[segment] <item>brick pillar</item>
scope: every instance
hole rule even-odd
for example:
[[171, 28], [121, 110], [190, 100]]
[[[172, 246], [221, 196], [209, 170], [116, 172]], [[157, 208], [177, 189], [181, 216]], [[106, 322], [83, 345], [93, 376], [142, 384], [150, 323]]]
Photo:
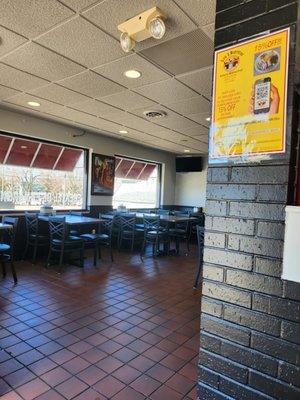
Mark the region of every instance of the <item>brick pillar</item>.
[[[205, 224], [205, 243], [201, 308], [201, 320], [198, 391], [200, 400], [222, 400], [226, 399], [245, 400], [296, 400], [300, 400], [300, 345], [300, 284], [281, 280], [284, 233], [284, 209], [290, 200], [289, 192], [293, 185], [294, 157], [292, 153], [287, 161], [264, 164], [217, 167], [210, 166], [208, 170], [207, 203], [207, 216]], [[290, 60], [288, 133], [289, 143], [295, 142], [296, 131], [292, 128], [296, 113], [292, 105], [293, 89], [293, 65], [295, 57], [295, 33], [298, 2], [286, 0], [217, 0], [216, 33], [216, 49], [233, 43], [237, 40], [267, 30], [291, 26], [291, 56]]]

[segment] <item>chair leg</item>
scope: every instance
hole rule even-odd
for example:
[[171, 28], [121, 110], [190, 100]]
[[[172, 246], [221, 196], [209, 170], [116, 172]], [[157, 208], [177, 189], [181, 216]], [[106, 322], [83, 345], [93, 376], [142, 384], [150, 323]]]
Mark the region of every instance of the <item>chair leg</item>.
[[179, 255], [180, 248], [179, 239], [177, 236], [175, 239], [176, 250], [176, 254]]
[[62, 272], [63, 262], [64, 250], [65, 249], [61, 248], [59, 259], [59, 272]]
[[189, 242], [189, 238], [187, 236], [186, 241], [186, 245], [188, 253], [190, 250]]
[[[80, 267], [83, 268], [84, 268], [84, 243], [80, 249], [79, 255], [80, 257]], [[97, 253], [96, 255], [96, 260], [97, 258]]]
[[131, 252], [133, 252], [134, 248], [134, 242], [135, 238], [133, 235], [131, 243]]
[[202, 267], [202, 263], [203, 262], [199, 261], [198, 269], [195, 281], [193, 287], [195, 289], [197, 289], [199, 282], [200, 274]]
[[144, 255], [146, 244], [146, 240], [144, 237], [141, 248], [140, 256], [142, 259], [143, 254]]
[[18, 281], [15, 267], [13, 261], [11, 261], [11, 267], [13, 279], [14, 279], [14, 283], [17, 284]]
[[36, 242], [34, 245], [33, 257], [32, 262], [34, 265], [36, 262], [37, 252], [38, 246]]
[[29, 243], [27, 239], [25, 247], [22, 257], [23, 261], [24, 259], [25, 261], [26, 257], [28, 251]]
[[51, 257], [52, 253], [51, 251], [51, 247], [49, 247], [49, 250], [46, 263], [46, 268], [49, 268], [50, 266]]
[[95, 243], [94, 250], [94, 266], [98, 265], [97, 264], [98, 252], [98, 245], [99, 244]]
[[1, 264], [2, 270], [2, 275], [4, 279], [6, 276], [6, 267], [4, 262], [2, 260]]
[[113, 255], [112, 243], [110, 240], [109, 249], [110, 247], [110, 252], [111, 262], [115, 261], [114, 260]]

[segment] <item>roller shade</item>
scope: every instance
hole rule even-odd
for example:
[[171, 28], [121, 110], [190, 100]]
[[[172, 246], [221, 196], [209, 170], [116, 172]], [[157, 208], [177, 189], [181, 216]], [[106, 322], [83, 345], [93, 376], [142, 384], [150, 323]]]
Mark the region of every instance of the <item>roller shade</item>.
[[79, 159], [83, 152], [83, 150], [67, 147], [60, 145], [54, 145], [38, 141], [31, 140], [0, 134], [0, 164], [24, 167], [31, 167], [54, 170], [67, 171], [73, 171]]
[[143, 180], [148, 180], [150, 176], [157, 166], [156, 164], [139, 161], [137, 160], [124, 158], [120, 157], [116, 157], [116, 163], [115, 176], [118, 178], [134, 179]]

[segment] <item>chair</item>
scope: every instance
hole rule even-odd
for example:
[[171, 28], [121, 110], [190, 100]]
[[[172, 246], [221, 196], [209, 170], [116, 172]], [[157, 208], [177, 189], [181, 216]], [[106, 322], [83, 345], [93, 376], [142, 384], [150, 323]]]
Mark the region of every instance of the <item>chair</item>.
[[157, 211], [158, 216], [159, 215], [170, 215], [170, 211], [169, 210], [159, 209]]
[[4, 279], [6, 276], [6, 263], [9, 262], [11, 267], [12, 274], [15, 285], [18, 281], [16, 271], [14, 264], [15, 248], [15, 241], [18, 223], [19, 218], [11, 217], [5, 217], [2, 219], [2, 223], [7, 225], [11, 225], [12, 227], [11, 229], [7, 229], [4, 233], [4, 243], [0, 243], [0, 261], [2, 268], [2, 274]]
[[158, 254], [160, 249], [160, 245], [162, 242], [168, 254], [169, 252], [170, 242], [170, 238], [167, 230], [161, 229], [160, 224], [160, 217], [156, 215], [157, 216], [148, 215], [144, 215], [143, 219], [144, 229], [144, 238], [141, 250], [141, 259], [145, 252], [146, 244], [152, 244], [152, 251], [153, 255]]
[[196, 289], [198, 286], [200, 275], [203, 265], [203, 260], [204, 240], [204, 227], [197, 225], [196, 228], [197, 235], [198, 251], [198, 269], [196, 277], [193, 288]]
[[26, 237], [26, 242], [25, 249], [23, 255], [24, 260], [27, 254], [29, 246], [33, 246], [33, 251], [32, 262], [35, 263], [36, 261], [37, 252], [39, 247], [44, 247], [48, 244], [49, 236], [45, 234], [41, 234], [39, 231], [39, 222], [37, 213], [33, 213], [25, 212], [25, 216], [26, 232], [27, 236]]
[[[174, 228], [169, 229], [169, 236], [175, 240], [176, 249], [176, 253], [179, 254], [180, 241], [185, 241], [187, 249], [188, 253], [190, 250], [189, 246], [190, 236], [190, 221], [189, 220], [185, 220], [176, 222]], [[184, 217], [189, 218], [189, 215], [185, 214], [184, 213], [175, 211], [174, 216], [180, 217]]]
[[79, 257], [80, 267], [83, 267], [84, 257], [84, 241], [82, 238], [68, 234], [68, 229], [65, 217], [49, 217], [50, 243], [49, 251], [46, 266], [49, 267], [50, 266], [51, 256], [56, 253], [59, 255], [59, 263], [60, 271], [62, 270], [63, 260], [65, 254], [69, 254], [75, 251], [79, 251]]
[[120, 217], [120, 231], [118, 247], [120, 249], [124, 241], [126, 242], [130, 242], [131, 250], [132, 252], [134, 248], [135, 239], [139, 238], [144, 231], [144, 227], [138, 227], [136, 223], [136, 214], [129, 214], [121, 216]]
[[94, 266], [98, 265], [97, 264], [97, 259], [101, 257], [101, 245], [109, 246], [111, 259], [113, 263], [112, 242], [112, 231], [114, 223], [116, 216], [114, 215], [99, 214], [99, 219], [103, 220], [98, 226], [98, 232], [92, 233], [86, 233], [79, 236], [84, 240], [85, 244], [94, 246]]
[[[78, 228], [80, 229], [74, 230], [76, 229], [71, 229], [69, 232], [70, 235], [79, 236], [81, 232], [80, 227]], [[72, 211], [73, 210], [69, 211], [69, 215], [78, 216], [83, 216], [83, 213], [82, 212]]]

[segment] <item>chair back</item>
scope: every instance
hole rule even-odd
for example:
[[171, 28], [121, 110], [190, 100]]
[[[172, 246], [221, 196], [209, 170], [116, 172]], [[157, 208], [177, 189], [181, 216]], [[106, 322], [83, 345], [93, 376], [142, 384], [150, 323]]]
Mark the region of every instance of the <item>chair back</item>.
[[5, 231], [4, 238], [9, 244], [10, 246], [10, 255], [12, 260], [14, 258], [15, 250], [16, 236], [19, 218], [15, 217], [12, 217], [6, 216], [2, 218], [2, 223], [7, 225], [11, 225], [13, 229], [9, 229]]
[[25, 212], [25, 220], [27, 235], [28, 238], [29, 236], [30, 235], [37, 235], [38, 233], [38, 215], [37, 213], [33, 213]]
[[69, 215], [78, 216], [83, 216], [83, 213], [81, 212], [74, 211], [70, 210], [69, 213]]
[[158, 230], [160, 226], [160, 217], [157, 215], [150, 215], [144, 214], [143, 217], [143, 221], [145, 233], [152, 230], [158, 231]]
[[50, 237], [51, 241], [55, 239], [61, 241], [65, 241], [67, 231], [66, 228], [66, 218], [64, 217], [49, 217], [49, 225]]
[[135, 231], [136, 221], [136, 214], [129, 214], [120, 216], [120, 223], [121, 231], [128, 231], [133, 232]]
[[170, 215], [170, 211], [169, 210], [159, 209], [157, 211], [158, 216], [159, 215]]
[[200, 261], [202, 262], [203, 255], [204, 243], [204, 227], [199, 225], [197, 225], [196, 228], [197, 235], [198, 251]]
[[99, 217], [100, 220], [101, 218], [100, 229], [101, 233], [106, 233], [110, 238], [112, 234], [112, 231], [115, 221], [116, 216], [111, 214], [101, 214], [100, 212]]

